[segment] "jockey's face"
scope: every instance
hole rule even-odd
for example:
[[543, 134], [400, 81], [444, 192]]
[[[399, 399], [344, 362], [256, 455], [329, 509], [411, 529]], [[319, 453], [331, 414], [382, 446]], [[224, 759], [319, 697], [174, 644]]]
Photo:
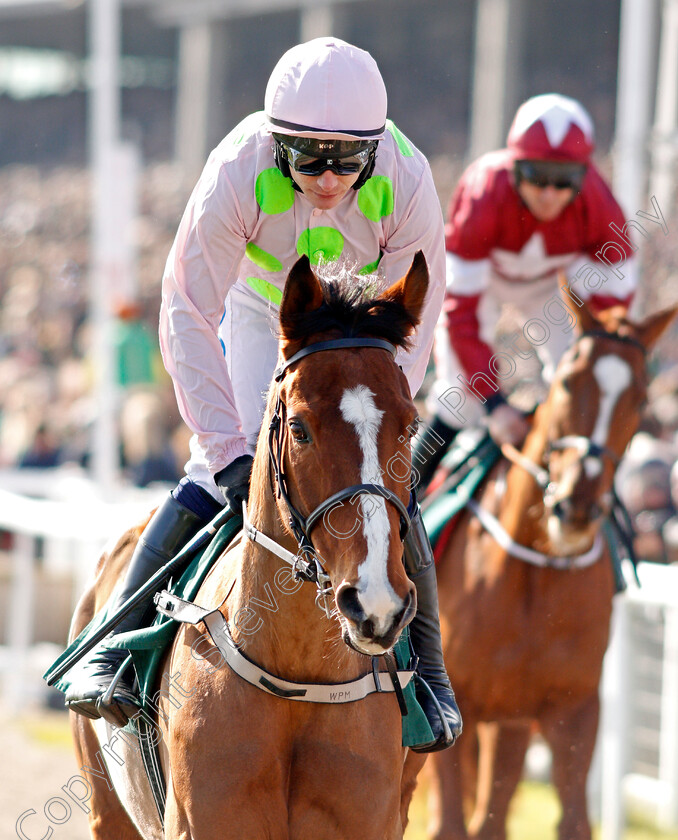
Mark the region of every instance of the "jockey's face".
[[320, 209], [330, 209], [338, 205], [360, 176], [361, 172], [345, 175], [338, 175], [330, 169], [326, 169], [319, 175], [305, 175], [290, 168], [290, 175], [314, 207]]
[[518, 192], [528, 209], [539, 222], [549, 222], [557, 218], [574, 197], [574, 192], [573, 188], [560, 189], [552, 185], [541, 187], [523, 180], [518, 186]]

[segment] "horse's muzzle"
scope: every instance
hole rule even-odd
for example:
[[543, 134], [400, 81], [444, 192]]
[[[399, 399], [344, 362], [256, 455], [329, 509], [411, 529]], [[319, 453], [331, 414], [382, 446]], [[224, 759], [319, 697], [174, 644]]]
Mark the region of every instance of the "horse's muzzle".
[[344, 629], [344, 639], [349, 646], [361, 653], [368, 655], [381, 655], [392, 647], [401, 631], [412, 619], [416, 611], [416, 598], [413, 587], [408, 590], [399, 607], [390, 610], [385, 617], [368, 615], [362, 605], [358, 588], [344, 582], [336, 591], [336, 601]]

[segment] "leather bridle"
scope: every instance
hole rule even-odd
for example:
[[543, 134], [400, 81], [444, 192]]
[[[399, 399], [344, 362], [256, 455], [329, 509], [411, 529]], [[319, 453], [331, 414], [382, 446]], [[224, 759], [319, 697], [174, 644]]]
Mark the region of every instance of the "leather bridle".
[[[405, 505], [396, 494], [382, 485], [371, 483], [363, 483], [349, 486], [331, 495], [305, 516], [291, 502], [287, 477], [283, 469], [283, 449], [285, 433], [286, 407], [281, 398], [279, 388], [274, 410], [270, 421], [268, 442], [270, 470], [277, 489], [277, 497], [282, 500], [288, 514], [288, 524], [298, 544], [299, 549], [295, 566], [295, 576], [299, 579], [314, 582], [319, 585], [329, 580], [311, 538], [311, 532], [325, 514], [348, 499], [352, 500], [359, 495], [370, 495], [382, 497], [396, 508], [400, 517], [400, 538], [404, 539], [410, 525], [410, 516]], [[299, 361], [309, 355], [317, 352], [351, 348], [376, 348], [386, 350], [395, 358], [396, 349], [390, 342], [375, 338], [351, 338], [347, 337], [313, 343], [298, 351], [277, 368], [273, 376], [275, 383], [280, 383], [289, 369]]]

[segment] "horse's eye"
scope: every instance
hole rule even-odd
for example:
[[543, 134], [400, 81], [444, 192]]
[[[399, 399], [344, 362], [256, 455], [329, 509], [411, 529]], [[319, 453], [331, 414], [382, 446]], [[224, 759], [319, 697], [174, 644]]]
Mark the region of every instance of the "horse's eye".
[[291, 418], [288, 422], [288, 426], [291, 435], [294, 440], [299, 443], [310, 443], [310, 438], [302, 422], [295, 418]]
[[417, 417], [407, 426], [407, 436], [411, 441], [418, 433], [420, 428], [421, 422], [421, 418]]

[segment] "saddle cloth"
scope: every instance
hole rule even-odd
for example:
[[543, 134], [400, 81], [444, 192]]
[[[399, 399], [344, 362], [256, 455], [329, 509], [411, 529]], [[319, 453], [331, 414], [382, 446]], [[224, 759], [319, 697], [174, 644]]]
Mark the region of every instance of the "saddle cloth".
[[[150, 626], [116, 636], [108, 643], [113, 647], [130, 650], [139, 686], [139, 698], [143, 709], [152, 716], [155, 709], [154, 699], [157, 691], [158, 670], [167, 649], [172, 643], [179, 626], [173, 619], [157, 613]], [[208, 546], [195, 556], [177, 580], [165, 589], [185, 601], [192, 601], [196, 596], [204, 579], [214, 563], [242, 529], [242, 517], [234, 517], [219, 530]], [[416, 698], [414, 685], [411, 681], [403, 690], [408, 713], [402, 717], [402, 746], [414, 746], [430, 742], [433, 738], [427, 719]], [[104, 624], [110, 614], [108, 604], [92, 620], [51, 666], [44, 676], [47, 681], [61, 663], [84, 644], [90, 636]], [[407, 668], [411, 658], [407, 628], [395, 646], [394, 651], [398, 668]], [[65, 693], [70, 686], [69, 672], [54, 682], [56, 688]]]

